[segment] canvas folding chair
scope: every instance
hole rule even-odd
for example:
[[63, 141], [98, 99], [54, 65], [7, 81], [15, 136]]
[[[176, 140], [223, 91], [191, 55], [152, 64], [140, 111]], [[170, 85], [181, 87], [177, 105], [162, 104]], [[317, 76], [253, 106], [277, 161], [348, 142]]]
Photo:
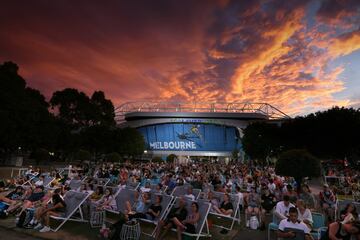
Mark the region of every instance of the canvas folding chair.
[[53, 177], [49, 176], [45, 176], [44, 178], [43, 185], [45, 188], [50, 187], [50, 184], [56, 179]]
[[[208, 215], [210, 211], [211, 206], [209, 202], [203, 201], [192, 201], [188, 199], [185, 198], [186, 204], [186, 208], [188, 212], [188, 215], [191, 211], [191, 205], [193, 202], [197, 202], [199, 206], [199, 208], [200, 218], [198, 223], [196, 226], [195, 233], [189, 233], [184, 231], [183, 234], [184, 235], [196, 238], [196, 240], [197, 240], [201, 237], [211, 237], [209, 230], [207, 221]], [[179, 198], [176, 198], [174, 202], [173, 206], [178, 206], [178, 204]], [[170, 212], [170, 207], [165, 217], [164, 217], [165, 219]], [[177, 231], [177, 230], [173, 228], [172, 231]]]
[[161, 205], [162, 209], [160, 214], [157, 218], [153, 220], [145, 219], [140, 218], [139, 220], [143, 222], [149, 223], [155, 226], [152, 231], [151, 233], [143, 232], [142, 233], [148, 236], [153, 237], [155, 236], [157, 226], [159, 221], [164, 219], [164, 217], [167, 213], [169, 209], [172, 205], [173, 200], [173, 196], [168, 195], [164, 194], [151, 194], [151, 202], [154, 203], [157, 195], [161, 195], [162, 197]]
[[106, 186], [110, 181], [110, 178], [95, 178], [92, 180], [96, 182], [93, 183], [100, 185]]
[[[182, 185], [184, 186], [179, 186], [175, 187], [171, 194], [172, 196], [177, 197], [185, 196], [187, 194], [188, 188], [192, 188], [192, 186], [190, 185]], [[192, 189], [192, 192], [196, 200], [198, 198], [201, 192], [201, 189]]]
[[[61, 221], [60, 225], [59, 225], [55, 228], [51, 228], [52, 231], [55, 232], [59, 230], [67, 221], [85, 222], [89, 222], [88, 221], [84, 219], [83, 214], [81, 209], [81, 205], [88, 199], [91, 194], [92, 193], [83, 193], [70, 190], [65, 194], [64, 199], [64, 200], [66, 204], [66, 209], [64, 217], [52, 216], [50, 218]], [[75, 212], [79, 212], [79, 217], [74, 218]]]
[[324, 215], [320, 213], [312, 212], [313, 226], [313, 230], [312, 228], [311, 234], [315, 240], [320, 240], [321, 236], [321, 233], [327, 229], [325, 222], [325, 217]]
[[140, 184], [140, 183], [137, 182], [127, 181], [126, 186], [127, 189], [137, 190], [139, 188]]
[[80, 180], [72, 179], [69, 184], [70, 189], [76, 191], [81, 187], [82, 181]]
[[[156, 189], [158, 184], [152, 184], [150, 185], [151, 191], [152, 193], [156, 193]], [[159, 193], [165, 193], [167, 189], [167, 186], [163, 185], [161, 191], [160, 189], [161, 192]]]
[[135, 201], [135, 193], [136, 191], [132, 189], [124, 188], [122, 189], [120, 188], [115, 198], [117, 206], [117, 210], [106, 209], [106, 211], [117, 214], [124, 213], [124, 212], [126, 209], [126, 202], [129, 201], [132, 206]]
[[[240, 199], [238, 195], [234, 194], [229, 194], [231, 203], [232, 203], [233, 207], [233, 212], [230, 216], [228, 215], [220, 214], [216, 212], [211, 210], [209, 214], [210, 215], [212, 215], [218, 218], [226, 220], [226, 219], [231, 221], [231, 223], [230, 227], [228, 227], [220, 225], [212, 224], [215, 226], [227, 230], [231, 231], [233, 227], [235, 222], [238, 222], [239, 225], [241, 221], [240, 218], [240, 208], [239, 210]], [[223, 202], [223, 199], [225, 194], [226, 193], [213, 191], [213, 196], [219, 200], [219, 203]]]
[[270, 222], [268, 226], [268, 230], [267, 235], [268, 233], [268, 238], [266, 239], [271, 240], [270, 236], [271, 230], [276, 231], [277, 231], [279, 226], [278, 224], [278, 220], [275, 214], [275, 206], [272, 213], [272, 222]]

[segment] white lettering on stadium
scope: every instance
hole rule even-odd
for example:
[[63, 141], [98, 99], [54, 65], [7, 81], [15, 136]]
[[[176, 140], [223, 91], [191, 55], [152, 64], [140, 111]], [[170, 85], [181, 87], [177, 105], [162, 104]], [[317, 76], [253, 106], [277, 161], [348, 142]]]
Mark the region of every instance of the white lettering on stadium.
[[150, 142], [150, 148], [153, 149], [179, 149], [183, 150], [192, 149], [196, 149], [196, 144], [193, 142]]

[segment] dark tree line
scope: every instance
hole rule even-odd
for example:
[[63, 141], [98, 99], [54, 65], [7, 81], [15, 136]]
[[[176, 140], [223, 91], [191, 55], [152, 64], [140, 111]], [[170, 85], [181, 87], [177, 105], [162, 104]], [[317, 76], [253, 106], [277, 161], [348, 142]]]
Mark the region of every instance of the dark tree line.
[[41, 149], [44, 153], [43, 149], [56, 153], [64, 158], [74, 157], [79, 149], [87, 150], [94, 156], [116, 152], [122, 155], [134, 156], [142, 153], [144, 148], [144, 141], [140, 133], [134, 129], [121, 129], [116, 127], [114, 107], [112, 102], [106, 98], [102, 91], [96, 91], [89, 97], [83, 92], [70, 88], [54, 92], [49, 102], [38, 90], [26, 86], [26, 82], [18, 73], [18, 66], [11, 62], [4, 62], [0, 67], [0, 152], [3, 159], [9, 157], [20, 148], [24, 152], [34, 152]]
[[343, 159], [346, 157], [350, 163], [354, 163], [360, 160], [360, 109], [334, 107], [329, 110], [313, 113], [303, 117], [298, 117], [284, 121], [281, 125], [261, 122], [254, 123], [248, 126], [244, 131], [243, 143], [245, 152], [251, 157], [263, 161], [269, 156], [277, 156], [284, 151], [294, 149], [305, 149], [316, 157], [324, 160], [333, 159]]

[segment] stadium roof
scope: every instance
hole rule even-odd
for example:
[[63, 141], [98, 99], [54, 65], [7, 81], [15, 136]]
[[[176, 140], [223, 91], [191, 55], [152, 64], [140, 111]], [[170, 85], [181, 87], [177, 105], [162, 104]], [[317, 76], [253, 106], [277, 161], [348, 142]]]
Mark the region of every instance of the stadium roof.
[[241, 115], [243, 116], [248, 115], [249, 118], [256, 116], [270, 120], [278, 120], [290, 118], [289, 116], [272, 105], [265, 103], [260, 103], [220, 102], [176, 102], [154, 101], [136, 101], [134, 102], [128, 102], [116, 107], [115, 112], [116, 116], [115, 118], [118, 124], [122, 123], [132, 117], [137, 116], [137, 117], [141, 116], [146, 117], [151, 113], [158, 117], [171, 115], [185, 117], [192, 113], [198, 113], [198, 115], [210, 114], [212, 115], [222, 113], [230, 118], [231, 114], [235, 117]]

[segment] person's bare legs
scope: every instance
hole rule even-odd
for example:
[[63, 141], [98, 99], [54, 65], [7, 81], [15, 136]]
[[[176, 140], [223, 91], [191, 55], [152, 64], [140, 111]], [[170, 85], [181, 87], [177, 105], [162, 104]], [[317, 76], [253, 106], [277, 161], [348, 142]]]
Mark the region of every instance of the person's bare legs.
[[164, 232], [162, 233], [159, 240], [161, 240], [166, 236], [167, 232], [171, 229], [172, 225], [172, 223], [170, 223], [166, 225], [165, 228]]

